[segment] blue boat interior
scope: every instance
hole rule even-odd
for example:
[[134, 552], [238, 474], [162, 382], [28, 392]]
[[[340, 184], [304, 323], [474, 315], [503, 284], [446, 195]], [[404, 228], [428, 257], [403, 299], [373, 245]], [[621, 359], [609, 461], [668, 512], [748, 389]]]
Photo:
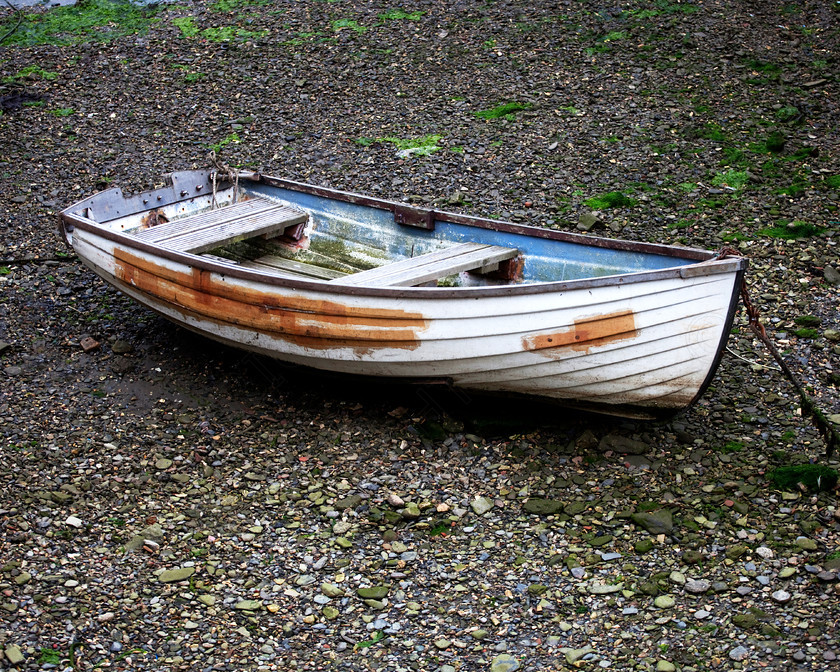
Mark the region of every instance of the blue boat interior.
[[[293, 259], [322, 265], [346, 272], [355, 272], [437, 251], [459, 243], [472, 242], [518, 249], [524, 262], [517, 282], [528, 283], [564, 281], [657, 270], [695, 264], [697, 260], [637, 250], [621, 250], [570, 241], [557, 240], [508, 231], [437, 220], [431, 230], [395, 223], [394, 213], [388, 210], [337, 200], [323, 196], [261, 184], [248, 185], [248, 191], [276, 199], [281, 199], [310, 213], [309, 249], [295, 251]], [[462, 273], [459, 278], [449, 278], [448, 284], [484, 284], [499, 282]]]

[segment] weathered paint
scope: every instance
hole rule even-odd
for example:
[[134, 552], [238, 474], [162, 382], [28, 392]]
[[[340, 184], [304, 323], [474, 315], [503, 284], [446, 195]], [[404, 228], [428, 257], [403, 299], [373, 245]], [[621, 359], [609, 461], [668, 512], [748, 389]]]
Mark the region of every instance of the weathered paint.
[[573, 328], [545, 334], [528, 335], [522, 339], [524, 350], [539, 351], [544, 355], [550, 357], [566, 356], [557, 350], [568, 347], [576, 351], [589, 352], [591, 348], [622, 340], [632, 339], [638, 336], [633, 312], [627, 310], [605, 315], [576, 319]]
[[265, 292], [226, 282], [221, 275], [193, 267], [190, 272], [182, 272], [157, 264], [125, 250], [115, 249], [115, 278], [174, 307], [219, 323], [228, 323], [277, 337], [307, 348], [352, 348], [357, 354], [365, 355], [375, 348], [394, 348], [412, 350], [419, 346], [419, 333], [427, 328], [428, 323], [421, 314], [394, 309], [363, 309], [332, 300], [314, 300], [298, 296]]

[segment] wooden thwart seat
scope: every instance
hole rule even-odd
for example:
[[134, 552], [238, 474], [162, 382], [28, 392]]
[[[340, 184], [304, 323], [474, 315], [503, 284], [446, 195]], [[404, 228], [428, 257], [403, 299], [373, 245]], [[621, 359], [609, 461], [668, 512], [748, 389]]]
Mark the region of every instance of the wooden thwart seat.
[[331, 280], [332, 283], [357, 286], [391, 287], [398, 286], [415, 286], [464, 271], [488, 271], [495, 270], [500, 262], [511, 259], [520, 253], [515, 249], [477, 243], [461, 243], [448, 248]]
[[197, 254], [253, 237], [282, 233], [286, 229], [304, 224], [308, 218], [307, 213], [266, 199], [257, 197], [210, 211], [163, 223], [138, 232], [135, 237], [145, 242], [153, 243], [175, 251]]

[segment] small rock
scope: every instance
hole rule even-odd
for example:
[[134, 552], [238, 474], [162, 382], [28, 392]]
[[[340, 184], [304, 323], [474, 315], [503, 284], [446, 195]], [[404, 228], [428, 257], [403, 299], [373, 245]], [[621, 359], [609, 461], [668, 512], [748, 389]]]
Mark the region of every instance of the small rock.
[[676, 668], [674, 664], [664, 660], [658, 660], [656, 667], [656, 672], [675, 672]]
[[824, 277], [827, 282], [832, 285], [840, 285], [840, 272], [831, 266], [826, 266], [824, 269]]
[[530, 498], [523, 504], [523, 508], [526, 512], [541, 515], [550, 515], [559, 512], [564, 506], [562, 502], [555, 500], [536, 498]]
[[234, 603], [234, 609], [242, 611], [259, 611], [262, 607], [262, 602], [255, 600], [242, 600]]
[[749, 649], [743, 646], [737, 646], [729, 651], [729, 658], [735, 661], [742, 661], [749, 656]]
[[589, 231], [597, 225], [599, 224], [603, 224], [603, 220], [601, 218], [601, 213], [593, 210], [592, 212], [584, 213], [580, 215], [577, 229], [583, 231]]
[[650, 451], [650, 446], [643, 442], [619, 434], [613, 433], [602, 438], [598, 446], [599, 452], [605, 452], [610, 451], [618, 453], [636, 455], [644, 455]]
[[757, 548], [756, 547], [755, 552], [760, 558], [765, 559], [772, 559], [774, 556], [774, 552], [769, 548], [765, 546], [761, 546]]
[[574, 665], [583, 658], [589, 654], [595, 651], [590, 645], [579, 649], [570, 649], [565, 652], [565, 657], [567, 664]]
[[82, 520], [75, 516], [71, 515], [65, 521], [66, 524], [70, 526], [78, 529], [82, 528], [84, 524]]
[[520, 664], [514, 657], [507, 653], [503, 653], [493, 659], [490, 669], [490, 672], [514, 672], [520, 668]]
[[631, 521], [648, 531], [650, 533], [655, 535], [662, 534], [670, 534], [673, 529], [673, 517], [671, 511], [667, 509], [661, 509], [656, 511], [650, 512], [633, 513], [631, 516]]
[[782, 590], [778, 590], [771, 594], [772, 599], [780, 603], [784, 603], [788, 602], [791, 598], [791, 594], [789, 592]]
[[743, 629], [748, 629], [754, 627], [757, 623], [757, 617], [751, 613], [746, 613], [744, 614], [735, 614], [732, 618], [732, 623], [736, 626]]
[[171, 583], [185, 580], [192, 576], [195, 572], [195, 567], [184, 567], [180, 568], [165, 570], [158, 575], [158, 580], [162, 583]]
[[480, 497], [476, 497], [471, 503], [471, 507], [476, 515], [482, 515], [491, 510], [494, 506], [494, 500], [487, 497], [482, 496]]
[[330, 598], [336, 598], [345, 596], [345, 591], [337, 585], [330, 583], [324, 582], [321, 586], [321, 592], [326, 596]]
[[691, 579], [685, 582], [684, 588], [688, 593], [695, 594], [702, 594], [707, 592], [711, 587], [710, 581], [705, 579]]
[[796, 545], [801, 549], [807, 551], [815, 551], [818, 547], [816, 541], [808, 537], [800, 536], [795, 541]]
[[24, 657], [22, 652], [19, 646], [15, 644], [10, 644], [4, 649], [4, 653], [8, 661], [13, 665], [18, 665], [24, 661]]
[[674, 607], [676, 601], [674, 597], [670, 595], [661, 595], [656, 597], [654, 601], [654, 606], [660, 609], [669, 609]]
[[594, 595], [602, 595], [620, 592], [624, 587], [624, 583], [610, 584], [593, 583], [587, 586], [587, 592]]
[[380, 600], [387, 596], [391, 586], [385, 585], [378, 585], [380, 586], [375, 586], [360, 588], [356, 591], [358, 596], [363, 599], [369, 599]]

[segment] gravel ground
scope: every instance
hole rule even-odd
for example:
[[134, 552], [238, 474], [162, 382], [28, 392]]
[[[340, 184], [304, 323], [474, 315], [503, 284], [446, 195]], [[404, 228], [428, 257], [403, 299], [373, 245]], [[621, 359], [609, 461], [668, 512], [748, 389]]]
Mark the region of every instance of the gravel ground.
[[[514, 671], [570, 668], [633, 670], [825, 670], [837, 665], [840, 526], [835, 487], [773, 486], [769, 470], [814, 462], [839, 467], [800, 410], [798, 396], [739, 320], [714, 385], [696, 406], [668, 423], [631, 423], [438, 389], [387, 386], [329, 377], [225, 349], [175, 328], [104, 286], [57, 241], [55, 212], [85, 195], [113, 184], [129, 191], [151, 187], [164, 172], [203, 166], [212, 146], [230, 163], [333, 187], [557, 228], [709, 248], [734, 245], [751, 258], [750, 289], [774, 339], [828, 417], [840, 424], [839, 306], [840, 132], [836, 2], [697, 2], [415, 2], [399, 11], [389, 4], [223, 0], [158, 5], [129, 32], [118, 15], [79, 44], [68, 33], [37, 45], [18, 44], [28, 21], [0, 45], [0, 475], [0, 658], [9, 669]], [[521, 108], [495, 120], [475, 115], [505, 102]], [[589, 200], [609, 192], [626, 194], [617, 208]], [[1, 37], [18, 19], [6, 8]]]

